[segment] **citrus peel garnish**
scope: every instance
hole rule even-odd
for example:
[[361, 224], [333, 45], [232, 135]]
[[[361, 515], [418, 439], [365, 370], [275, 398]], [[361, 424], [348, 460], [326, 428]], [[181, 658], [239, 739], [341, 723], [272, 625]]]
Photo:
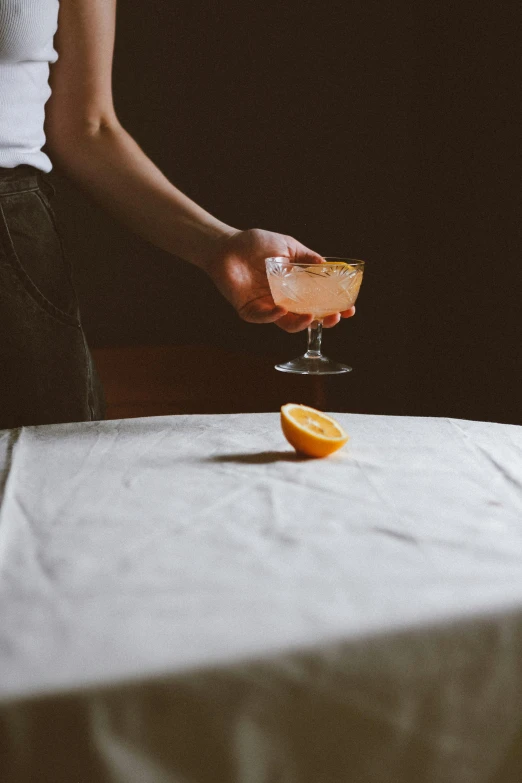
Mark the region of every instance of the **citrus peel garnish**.
[[349, 437], [338, 423], [331, 417], [318, 410], [304, 405], [293, 403], [289, 403], [281, 407], [281, 425], [283, 433], [288, 441], [295, 449], [299, 453], [314, 457], [325, 457], [341, 448], [348, 441]]
[[344, 268], [351, 271], [356, 271], [356, 267], [350, 264], [343, 262], [326, 261], [315, 264], [306, 267], [306, 271], [312, 273], [321, 273], [321, 269], [325, 267], [332, 267], [332, 266]]

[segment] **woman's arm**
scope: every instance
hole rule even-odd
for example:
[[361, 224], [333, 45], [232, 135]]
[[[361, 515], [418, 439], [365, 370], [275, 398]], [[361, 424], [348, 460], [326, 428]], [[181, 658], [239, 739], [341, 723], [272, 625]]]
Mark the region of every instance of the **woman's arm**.
[[[260, 323], [273, 322], [287, 331], [300, 331], [311, 323], [313, 316], [295, 315], [275, 305], [270, 293], [264, 266], [264, 258], [271, 256], [286, 256], [295, 260], [318, 262], [321, 257], [291, 237], [257, 229], [240, 231], [218, 220], [179, 191], [157, 168], [120, 124], [114, 109], [112, 94], [112, 65], [115, 29], [116, 0], [61, 0], [58, 29], [55, 44], [60, 56], [50, 71], [52, 94], [46, 106], [46, 139], [51, 158], [73, 180], [132, 230], [159, 247], [198, 266], [210, 275], [215, 284], [244, 320]], [[325, 318], [324, 326], [332, 326], [339, 321], [339, 314]], [[348, 317], [354, 313], [352, 308], [341, 315]]]
[[61, 0], [58, 33], [54, 42], [60, 56], [51, 71], [52, 94], [46, 106], [46, 135], [48, 148], [53, 161], [100, 203], [134, 231], [158, 246], [199, 266], [204, 266], [213, 249], [216, 239], [233, 234], [237, 230], [218, 220], [188, 198], [169, 182], [120, 124], [114, 109], [111, 83], [116, 0]]

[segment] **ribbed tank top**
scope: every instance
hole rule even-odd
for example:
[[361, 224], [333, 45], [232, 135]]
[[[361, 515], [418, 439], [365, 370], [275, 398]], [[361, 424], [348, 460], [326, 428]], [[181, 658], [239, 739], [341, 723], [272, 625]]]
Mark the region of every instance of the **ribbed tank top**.
[[59, 0], [0, 0], [0, 168], [11, 168], [25, 163], [48, 173], [52, 167], [50, 159], [42, 150], [45, 140], [44, 130], [45, 104], [51, 93], [49, 85], [49, 64], [56, 61], [57, 54], [53, 46], [53, 38], [57, 28]]

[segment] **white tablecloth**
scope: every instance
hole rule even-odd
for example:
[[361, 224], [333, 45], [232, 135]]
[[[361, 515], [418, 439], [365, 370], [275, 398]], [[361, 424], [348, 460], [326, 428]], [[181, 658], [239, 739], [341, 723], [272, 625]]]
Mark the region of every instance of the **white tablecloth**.
[[276, 414], [165, 417], [29, 428], [0, 432], [0, 781], [141, 783], [338, 783], [519, 783], [522, 778], [522, 427], [457, 420], [335, 414], [352, 436], [346, 449], [325, 460], [299, 460], [285, 441]]

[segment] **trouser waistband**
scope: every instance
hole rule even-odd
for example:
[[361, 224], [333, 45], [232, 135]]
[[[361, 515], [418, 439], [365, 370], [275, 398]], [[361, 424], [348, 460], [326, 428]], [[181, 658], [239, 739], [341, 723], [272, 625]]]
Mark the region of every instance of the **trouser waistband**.
[[38, 189], [42, 183], [44, 175], [40, 170], [28, 165], [22, 165], [12, 168], [0, 168], [0, 195], [4, 195]]

